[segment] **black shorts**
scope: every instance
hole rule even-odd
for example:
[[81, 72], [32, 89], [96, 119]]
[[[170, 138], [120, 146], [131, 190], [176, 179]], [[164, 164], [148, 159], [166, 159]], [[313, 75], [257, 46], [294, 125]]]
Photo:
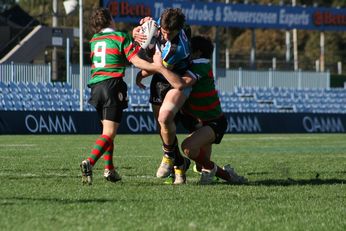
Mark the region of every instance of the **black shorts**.
[[94, 84], [90, 86], [91, 90], [91, 94], [90, 98], [88, 102], [95, 107], [99, 115], [101, 120], [108, 120], [120, 123], [121, 121], [123, 110], [128, 107], [127, 85], [122, 78], [112, 78], [101, 82]]
[[224, 115], [216, 119], [208, 121], [205, 121], [201, 124], [200, 124], [198, 120], [190, 115], [183, 114], [180, 116], [180, 120], [185, 129], [186, 129], [190, 132], [193, 132], [199, 129], [201, 125], [204, 126], [208, 126], [211, 127], [215, 134], [215, 139], [213, 143], [218, 144], [220, 143], [227, 129], [228, 124], [227, 120]]
[[169, 83], [164, 77], [159, 74], [154, 74], [152, 77], [152, 79], [150, 85], [150, 95], [149, 102], [154, 105], [162, 105], [165, 96], [170, 89], [172, 89], [171, 85]]

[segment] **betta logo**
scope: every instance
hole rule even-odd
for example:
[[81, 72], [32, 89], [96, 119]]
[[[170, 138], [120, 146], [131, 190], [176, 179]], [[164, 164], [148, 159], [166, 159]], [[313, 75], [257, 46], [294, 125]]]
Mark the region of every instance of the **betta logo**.
[[324, 12], [316, 11], [313, 15], [313, 20], [315, 25], [318, 26], [322, 26], [326, 25], [331, 26], [345, 26], [346, 24], [346, 15], [342, 14], [338, 14], [330, 12]]
[[150, 7], [140, 3], [130, 4], [129, 2], [123, 1], [113, 1], [109, 3], [109, 8], [110, 12], [113, 17], [142, 17], [149, 16], [151, 15], [151, 11]]
[[321, 26], [323, 23], [323, 16], [321, 12], [317, 11], [317, 12], [313, 14], [314, 24], [317, 26]]

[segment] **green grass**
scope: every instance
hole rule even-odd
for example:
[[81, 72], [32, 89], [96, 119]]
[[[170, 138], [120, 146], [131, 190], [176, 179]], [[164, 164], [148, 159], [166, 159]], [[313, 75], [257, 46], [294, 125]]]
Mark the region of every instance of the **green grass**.
[[[295, 134], [289, 135], [278, 134], [274, 135], [226, 135], [222, 143], [214, 147], [213, 159], [221, 165], [231, 163], [239, 173], [244, 175], [250, 180], [247, 185], [229, 185], [222, 183], [206, 186], [197, 185], [198, 175], [189, 170], [187, 185], [180, 186], [164, 185], [163, 180], [154, 178], [156, 170], [161, 158], [161, 147], [158, 135], [121, 135], [117, 136], [115, 161], [123, 178], [122, 182], [114, 184], [105, 181], [102, 177], [103, 160], [99, 161], [94, 170], [94, 184], [90, 186], [82, 186], [80, 176], [79, 163], [86, 157], [98, 135], [0, 136], [0, 230], [7, 230], [160, 230], [340, 230], [346, 230], [346, 135], [332, 134]], [[179, 135], [179, 140], [183, 139], [184, 135]]]

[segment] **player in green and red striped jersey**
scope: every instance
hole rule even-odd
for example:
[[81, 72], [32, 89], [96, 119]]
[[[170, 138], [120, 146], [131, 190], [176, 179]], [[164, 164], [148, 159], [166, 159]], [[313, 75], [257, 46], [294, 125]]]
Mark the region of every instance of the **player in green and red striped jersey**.
[[217, 90], [215, 88], [214, 77], [210, 60], [213, 50], [213, 45], [211, 41], [201, 36], [196, 36], [191, 39], [192, 57], [192, 64], [189, 70], [196, 74], [197, 82], [193, 85], [192, 90], [182, 109], [182, 124], [192, 133], [180, 144], [185, 155], [196, 162], [201, 168], [201, 184], [211, 184], [215, 175], [220, 178], [232, 183], [243, 183], [247, 180], [242, 176], [238, 176], [234, 169], [227, 165], [222, 168], [218, 166], [210, 159], [213, 143], [218, 144], [220, 143], [227, 128], [227, 121], [222, 111]]
[[98, 113], [102, 123], [102, 134], [97, 140], [87, 159], [82, 161], [81, 166], [83, 184], [84, 183], [92, 184], [92, 168], [101, 156], [104, 155], [105, 163], [104, 177], [111, 182], [115, 182], [121, 179], [119, 175], [115, 170], [113, 162], [114, 139], [121, 121], [123, 110], [128, 107], [127, 86], [123, 79], [125, 72], [126, 66], [129, 62], [133, 64], [137, 67], [152, 72], [157, 72], [169, 79], [177, 79], [177, 75], [165, 68], [148, 62], [138, 57], [139, 48], [134, 43], [131, 37], [127, 33], [115, 31], [114, 23], [108, 10], [103, 8], [96, 8], [93, 12], [90, 18], [90, 29], [94, 35], [90, 41], [92, 66], [90, 79], [88, 85], [91, 89], [91, 94], [89, 103], [95, 107]]

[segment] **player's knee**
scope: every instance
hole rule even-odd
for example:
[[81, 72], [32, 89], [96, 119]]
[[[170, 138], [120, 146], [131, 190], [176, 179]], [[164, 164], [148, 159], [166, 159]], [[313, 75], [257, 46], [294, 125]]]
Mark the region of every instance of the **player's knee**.
[[165, 125], [169, 124], [173, 122], [174, 116], [173, 112], [169, 110], [161, 110], [158, 118], [158, 122], [159, 122], [161, 126], [164, 125]]
[[160, 124], [168, 124], [173, 122], [174, 120], [175, 114], [176, 114], [178, 110], [177, 106], [173, 103], [169, 102], [165, 102], [161, 107], [159, 113], [158, 120]]
[[181, 149], [186, 156], [192, 159], [196, 158], [198, 154], [198, 149], [193, 147], [193, 145], [190, 141], [189, 139], [185, 139], [182, 143], [181, 145]]

